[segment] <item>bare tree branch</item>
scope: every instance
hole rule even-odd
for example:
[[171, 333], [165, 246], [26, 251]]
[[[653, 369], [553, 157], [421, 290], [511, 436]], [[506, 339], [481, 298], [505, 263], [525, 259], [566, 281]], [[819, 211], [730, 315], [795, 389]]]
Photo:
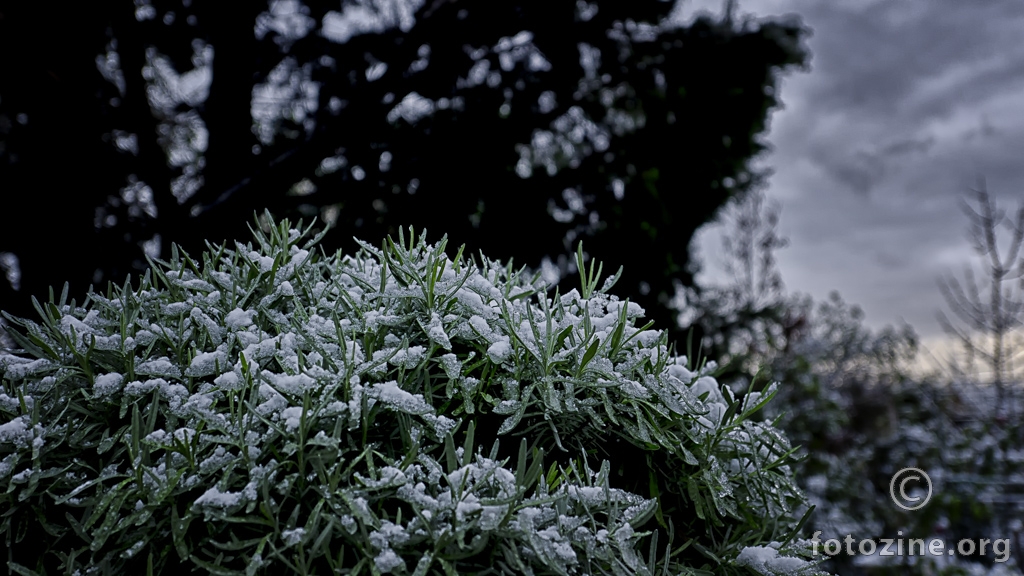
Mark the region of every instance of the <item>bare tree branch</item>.
[[[944, 331], [961, 344], [968, 369], [973, 372], [973, 360], [978, 357], [990, 370], [992, 383], [996, 388], [999, 410], [1004, 410], [1009, 404], [1005, 402], [1007, 386], [1016, 383], [1021, 375], [1014, 369], [1018, 357], [1022, 352], [1020, 335], [1016, 332], [1024, 323], [1024, 261], [1021, 257], [1021, 249], [1024, 244], [1024, 205], [1020, 206], [1013, 221], [1008, 219], [1004, 210], [998, 208], [988, 193], [984, 179], [979, 177], [977, 187], [971, 189], [978, 208], [961, 199], [961, 207], [969, 222], [969, 237], [974, 251], [986, 266], [982, 282], [977, 281], [972, 266], [965, 267], [962, 283], [951, 275], [940, 277], [938, 281], [939, 289], [949, 308], [961, 326], [957, 326], [943, 313], [938, 313], [938, 320]], [[1001, 252], [999, 243], [1000, 227], [1008, 228], [1010, 233], [1009, 245]]]

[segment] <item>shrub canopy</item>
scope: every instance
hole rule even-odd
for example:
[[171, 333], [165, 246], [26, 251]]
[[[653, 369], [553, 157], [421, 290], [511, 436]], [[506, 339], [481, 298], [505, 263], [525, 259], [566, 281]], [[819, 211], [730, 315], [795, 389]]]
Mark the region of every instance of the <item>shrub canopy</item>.
[[772, 425], [749, 419], [771, 396], [750, 392], [741, 401], [709, 375], [713, 366], [694, 367], [667, 348], [665, 333], [635, 324], [643, 309], [608, 293], [615, 277], [599, 285], [600, 270], [578, 258], [582, 287], [563, 295], [497, 261], [446, 256], [444, 239], [432, 246], [420, 235], [363, 247], [356, 255], [325, 254], [307, 233], [265, 221], [253, 244], [212, 247], [198, 261], [176, 250], [136, 282], [90, 296], [80, 307], [63, 296], [38, 307], [40, 322], [10, 318], [19, 349], [0, 353], [0, 510], [0, 529], [11, 568], [20, 573], [159, 573], [191, 568], [222, 574], [264, 573], [527, 574], [811, 573], [813, 566], [795, 557], [807, 543], [795, 538], [804, 501], [789, 472], [791, 446]]

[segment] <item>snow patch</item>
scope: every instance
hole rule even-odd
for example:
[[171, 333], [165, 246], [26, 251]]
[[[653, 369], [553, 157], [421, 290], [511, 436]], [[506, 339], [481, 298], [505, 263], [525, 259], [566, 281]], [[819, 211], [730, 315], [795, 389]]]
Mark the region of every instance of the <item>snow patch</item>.
[[808, 562], [798, 558], [780, 556], [777, 547], [779, 543], [771, 543], [776, 546], [759, 546], [745, 547], [737, 557], [736, 564], [749, 567], [760, 574], [768, 575], [791, 574], [797, 574], [808, 567]]
[[123, 380], [123, 376], [118, 373], [109, 373], [94, 377], [93, 392], [96, 397], [108, 397], [121, 390]]
[[256, 311], [244, 311], [236, 307], [235, 309], [228, 313], [225, 319], [225, 324], [231, 329], [236, 331], [245, 329], [253, 324], [252, 318]]
[[489, 357], [496, 363], [500, 363], [506, 360], [511, 355], [512, 349], [511, 345], [507, 337], [502, 337], [502, 339], [492, 344], [487, 351]]

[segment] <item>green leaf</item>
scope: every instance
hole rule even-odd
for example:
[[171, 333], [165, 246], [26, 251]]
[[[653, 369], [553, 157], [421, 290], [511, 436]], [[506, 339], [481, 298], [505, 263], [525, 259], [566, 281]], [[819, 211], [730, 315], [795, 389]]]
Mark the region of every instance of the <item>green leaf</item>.
[[25, 576], [41, 576], [40, 574], [20, 564], [16, 563], [10, 560], [7, 564], [8, 569], [20, 575]]
[[444, 452], [449, 473], [453, 472], [459, 468], [459, 465], [453, 438], [450, 432], [445, 437], [445, 447]]
[[687, 487], [690, 500], [693, 502], [697, 516], [702, 520], [706, 519], [704, 510], [704, 506], [699, 488], [693, 478], [691, 477], [687, 479]]
[[190, 557], [191, 553], [185, 541], [185, 535], [193, 518], [191, 512], [187, 512], [185, 518], [179, 517], [176, 504], [172, 504], [171, 509], [171, 525], [172, 541], [180, 559], [184, 560]]
[[595, 339], [585, 353], [576, 372], [576, 376], [577, 378], [581, 377], [586, 367], [589, 363], [596, 355], [600, 346], [600, 341], [595, 338]]
[[527, 443], [525, 438], [522, 438], [520, 444], [517, 460], [516, 473], [515, 473], [517, 485], [522, 487], [526, 485], [525, 475], [526, 477], [527, 455]]
[[466, 434], [463, 450], [462, 466], [465, 466], [470, 464], [472, 460], [474, 446], [475, 422], [470, 421]]

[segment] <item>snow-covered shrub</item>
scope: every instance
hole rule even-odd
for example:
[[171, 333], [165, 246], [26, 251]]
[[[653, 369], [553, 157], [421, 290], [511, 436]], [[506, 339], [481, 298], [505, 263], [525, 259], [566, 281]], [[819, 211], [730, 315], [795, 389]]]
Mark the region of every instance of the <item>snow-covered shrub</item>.
[[562, 296], [496, 262], [447, 257], [444, 240], [429, 246], [422, 237], [364, 247], [357, 255], [326, 254], [286, 222], [256, 233], [256, 244], [214, 247], [197, 260], [177, 251], [132, 285], [92, 295], [80, 307], [63, 296], [39, 307], [40, 322], [10, 319], [19, 349], [0, 354], [0, 528], [9, 565], [20, 573], [77, 574], [175, 573], [192, 568], [219, 574], [686, 574], [814, 573], [814, 567], [794, 556], [808, 551], [792, 511], [803, 503], [789, 467], [791, 447], [775, 427], [749, 418], [771, 395], [750, 394], [742, 401], [667, 348], [664, 333], [635, 325], [643, 310], [614, 296], [579, 259], [583, 287]]
[[[976, 386], [966, 382], [944, 383], [937, 377], [912, 376], [909, 370], [916, 348], [916, 337], [910, 327], [872, 331], [863, 325], [863, 313], [834, 294], [812, 310], [810, 299], [796, 300], [793, 307], [806, 320], [805, 329], [767, 363], [774, 379], [780, 380], [779, 392], [761, 415], [773, 418], [805, 459], [796, 467], [804, 492], [817, 507], [808, 524], [809, 530], [820, 531], [821, 541], [852, 535], [877, 538], [940, 538], [953, 545], [965, 537], [974, 540], [1016, 537], [1012, 525], [1024, 509], [1021, 487], [1024, 476], [1024, 422], [1001, 422], [993, 417], [1000, 398], [990, 386]], [[1021, 574], [1014, 562], [997, 563], [994, 551], [984, 555], [924, 560], [907, 556], [871, 556], [839, 554], [822, 565], [845, 576], [997, 574]], [[890, 496], [892, 475], [907, 466], [925, 470], [933, 484], [934, 493], [926, 507], [908, 512], [895, 505]]]

